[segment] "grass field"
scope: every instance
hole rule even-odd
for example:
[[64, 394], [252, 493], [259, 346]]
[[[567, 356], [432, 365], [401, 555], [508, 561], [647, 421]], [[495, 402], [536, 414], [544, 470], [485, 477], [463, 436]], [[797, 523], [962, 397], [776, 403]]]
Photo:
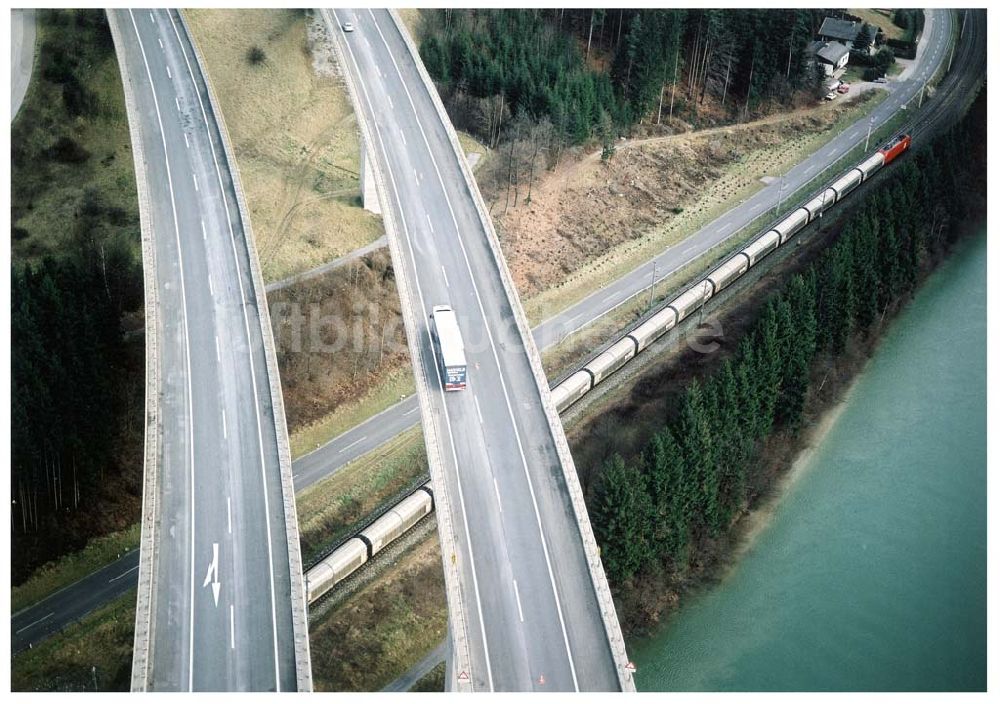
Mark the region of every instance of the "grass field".
[[892, 16], [893, 10], [881, 9], [852, 9], [848, 11], [866, 22], [881, 28], [888, 39], [904, 39], [907, 31], [892, 22]]
[[[185, 11], [217, 95], [234, 148], [251, 217], [265, 281], [275, 281], [334, 259], [382, 236], [381, 219], [360, 207], [359, 173], [359, 146], [355, 118], [347, 94], [341, 84], [319, 23], [302, 10], [199, 9]], [[256, 47], [264, 53], [261, 61], [253, 64], [248, 53]]]
[[135, 612], [136, 591], [131, 589], [127, 594], [90, 614], [81, 621], [34, 647], [12, 657], [10, 675], [11, 691], [48, 691], [59, 692], [102, 691], [128, 691], [130, 684]]

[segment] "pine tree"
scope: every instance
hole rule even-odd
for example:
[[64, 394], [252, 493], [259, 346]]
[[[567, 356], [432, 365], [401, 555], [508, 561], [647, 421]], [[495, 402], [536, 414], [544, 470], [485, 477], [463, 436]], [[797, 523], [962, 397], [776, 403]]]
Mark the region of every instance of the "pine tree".
[[655, 555], [652, 539], [653, 508], [643, 475], [636, 467], [626, 464], [620, 455], [616, 455], [605, 466], [597, 486], [593, 514], [595, 534], [601, 546], [602, 560], [611, 582], [620, 583], [626, 581], [650, 562]]

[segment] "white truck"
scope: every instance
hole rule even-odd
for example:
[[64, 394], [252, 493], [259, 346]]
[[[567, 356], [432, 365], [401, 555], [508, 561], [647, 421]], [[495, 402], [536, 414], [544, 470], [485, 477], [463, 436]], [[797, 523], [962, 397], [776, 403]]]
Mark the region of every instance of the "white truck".
[[433, 342], [437, 352], [437, 357], [445, 390], [450, 391], [466, 389], [466, 361], [464, 353], [464, 346], [455, 313], [450, 306], [444, 305], [433, 306], [431, 318], [432, 324], [431, 330]]

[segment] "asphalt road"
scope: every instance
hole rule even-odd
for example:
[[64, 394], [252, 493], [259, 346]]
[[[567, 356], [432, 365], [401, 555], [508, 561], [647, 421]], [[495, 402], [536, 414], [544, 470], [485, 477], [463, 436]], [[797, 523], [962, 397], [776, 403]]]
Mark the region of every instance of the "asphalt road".
[[[786, 198], [820, 174], [836, 175], [828, 169], [857, 145], [865, 141], [869, 118], [865, 117], [850, 126], [805, 160], [789, 170], [784, 177], [760, 190], [752, 197], [646, 263], [535, 327], [532, 332], [538, 349], [548, 348], [589, 323], [615, 309], [649, 287], [655, 267], [656, 281], [662, 281], [767, 212], [775, 212], [780, 188], [782, 197]], [[386, 442], [399, 432], [417, 424], [416, 399], [411, 397], [362, 423], [297, 461], [292, 470], [298, 475], [300, 466], [335, 468]], [[871, 113], [873, 132], [897, 113], [901, 106], [913, 98], [921, 86], [947, 58], [945, 51], [951, 30], [951, 14], [940, 10], [929, 10], [924, 34], [910, 79], [886, 84], [892, 94]], [[363, 442], [352, 446], [361, 437]]]
[[[337, 10], [335, 22], [353, 21], [356, 31], [339, 36], [347, 48], [347, 67], [360, 87], [361, 113], [374, 130], [376, 160], [387, 181], [403, 259], [396, 275], [406, 281], [417, 320], [418, 355], [414, 370], [428, 379], [432, 412], [421, 420], [440, 440], [448, 495], [452, 503], [460, 584], [472, 666], [469, 674], [475, 690], [606, 691], [619, 689], [618, 677], [557, 453], [530, 366], [487, 238], [444, 127], [390, 15], [385, 11]], [[444, 393], [432, 352], [428, 323], [431, 306], [448, 302], [455, 308], [463, 334], [469, 371], [469, 388], [459, 393]]]
[[11, 23], [11, 121], [15, 118], [22, 103], [31, 78], [34, 58], [35, 36], [35, 9], [12, 9], [10, 17]]
[[[135, 588], [138, 552], [128, 554], [84, 579], [12, 616], [12, 652], [16, 653], [79, 620], [92, 610]], [[416, 398], [412, 396], [339, 436], [314, 452], [293, 462], [296, 492], [342, 469], [347, 463], [372, 450], [404, 430], [413, 427], [419, 420]], [[986, 32], [983, 26], [979, 33]], [[960, 60], [960, 51], [955, 62]]]
[[276, 434], [247, 245], [219, 133], [190, 41], [175, 11], [114, 10], [123, 37], [117, 53], [134, 91], [141, 123], [133, 126], [132, 141], [141, 140], [150, 195], [149, 211], [155, 246], [160, 321], [161, 447], [156, 552], [153, 558], [152, 642], [146, 683], [149, 690], [289, 691], [296, 688], [289, 566]]

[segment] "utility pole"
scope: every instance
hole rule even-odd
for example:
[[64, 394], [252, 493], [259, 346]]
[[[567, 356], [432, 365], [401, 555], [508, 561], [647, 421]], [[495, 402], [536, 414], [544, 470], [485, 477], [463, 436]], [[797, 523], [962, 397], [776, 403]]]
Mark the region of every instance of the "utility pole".
[[783, 185], [784, 174], [782, 173], [780, 177], [779, 186], [779, 190], [777, 202], [775, 210], [775, 216], [779, 215], [782, 197]]
[[651, 278], [650, 291], [649, 307], [651, 308], [653, 303], [654, 289], [655, 285], [657, 264], [656, 260], [654, 258], [652, 274]]
[[870, 138], [874, 120], [874, 116], [872, 116], [869, 121], [868, 131], [867, 133], [864, 151], [867, 153], [869, 146]]

